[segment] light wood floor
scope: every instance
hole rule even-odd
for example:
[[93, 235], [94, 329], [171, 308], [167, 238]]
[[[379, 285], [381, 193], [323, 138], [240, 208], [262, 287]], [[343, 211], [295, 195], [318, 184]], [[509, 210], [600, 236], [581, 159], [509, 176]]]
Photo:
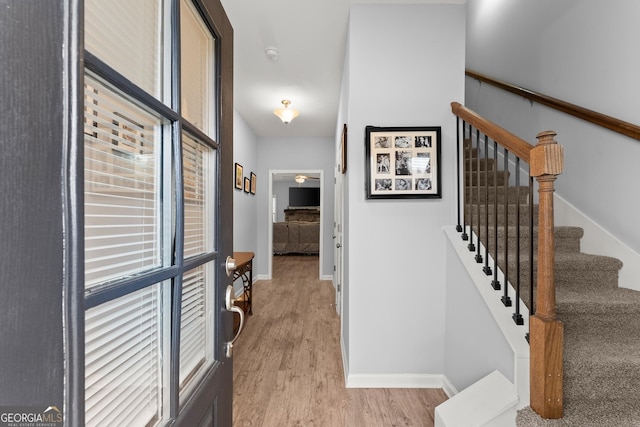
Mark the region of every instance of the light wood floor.
[[339, 341], [340, 320], [334, 307], [335, 294], [331, 282], [318, 280], [318, 256], [273, 256], [273, 280], [255, 282], [253, 289], [253, 315], [249, 317], [244, 331], [234, 346], [234, 386], [233, 423], [235, 427], [248, 426], [272, 426], [277, 427], [302, 426], [341, 427], [433, 426], [434, 407], [446, 399], [444, 392], [438, 389], [346, 389], [345, 385]]

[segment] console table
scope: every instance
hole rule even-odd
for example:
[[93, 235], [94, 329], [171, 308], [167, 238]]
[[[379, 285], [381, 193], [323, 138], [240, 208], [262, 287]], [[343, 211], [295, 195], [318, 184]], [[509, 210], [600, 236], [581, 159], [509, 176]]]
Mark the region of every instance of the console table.
[[241, 277], [243, 284], [243, 297], [245, 304], [244, 311], [252, 315], [252, 284], [253, 280], [252, 269], [252, 262], [255, 255], [253, 252], [234, 252], [233, 257], [236, 262], [236, 268], [232, 278], [234, 282]]

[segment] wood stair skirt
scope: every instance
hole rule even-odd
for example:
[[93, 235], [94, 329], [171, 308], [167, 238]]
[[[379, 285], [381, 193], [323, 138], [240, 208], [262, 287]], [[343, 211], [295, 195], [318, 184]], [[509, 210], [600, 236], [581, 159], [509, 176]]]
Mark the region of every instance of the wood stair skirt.
[[[640, 426], [640, 292], [618, 287], [618, 273], [623, 264], [615, 258], [581, 253], [580, 248], [582, 229], [575, 227], [554, 227], [556, 253], [555, 264], [556, 298], [558, 317], [564, 324], [564, 348], [563, 381], [564, 417], [560, 420], [543, 420], [528, 407], [518, 412], [517, 425], [523, 427], [547, 426], [594, 427]], [[467, 174], [465, 182], [481, 185], [466, 188], [467, 202], [464, 211], [467, 228], [472, 221], [475, 235], [484, 243], [489, 237], [489, 251], [493, 257], [497, 250], [492, 240], [494, 235], [493, 221], [497, 214], [498, 234], [497, 262], [503, 272], [507, 268], [512, 284], [518, 268], [514, 263], [516, 246], [516, 203], [520, 203], [520, 246], [521, 250], [520, 281], [528, 286], [529, 266], [529, 194], [526, 188], [493, 188], [494, 172], [482, 170], [493, 166], [493, 161], [482, 161], [479, 180], [476, 171]], [[506, 193], [510, 204], [507, 209], [508, 239], [504, 240], [504, 198]], [[529, 307], [529, 288], [522, 288], [520, 294]], [[537, 236], [537, 205], [534, 209], [534, 240]], [[503, 183], [510, 174], [498, 171], [498, 182]], [[504, 250], [506, 244], [510, 253], [507, 267], [504, 261]], [[483, 222], [487, 217], [491, 226], [487, 233]], [[500, 298], [500, 291], [496, 291], [496, 298]], [[498, 199], [497, 211], [493, 205]], [[485, 208], [485, 198], [490, 200]], [[536, 271], [534, 259], [534, 284]], [[488, 182], [489, 188], [483, 186]]]

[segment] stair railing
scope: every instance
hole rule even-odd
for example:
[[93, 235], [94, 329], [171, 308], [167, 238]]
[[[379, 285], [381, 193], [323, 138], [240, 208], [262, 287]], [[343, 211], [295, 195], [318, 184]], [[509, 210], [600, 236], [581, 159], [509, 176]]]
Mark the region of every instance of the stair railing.
[[[457, 151], [458, 161], [458, 230], [463, 240], [469, 240], [468, 249], [475, 252], [475, 258], [487, 276], [494, 275], [490, 285], [497, 290], [502, 290], [501, 300], [505, 306], [514, 306], [513, 320], [518, 324], [523, 324], [520, 302], [522, 298], [529, 301], [529, 331], [527, 338], [530, 344], [530, 407], [544, 418], [561, 418], [563, 409], [563, 326], [556, 316], [555, 279], [555, 255], [553, 202], [554, 182], [563, 169], [563, 148], [553, 139], [556, 134], [552, 130], [537, 134], [538, 143], [534, 146], [458, 103], [453, 101], [450, 108], [457, 117], [458, 139]], [[527, 191], [528, 217], [528, 281], [521, 284], [521, 228], [527, 229], [521, 222], [521, 191]], [[534, 178], [538, 185], [537, 261], [534, 287]], [[515, 199], [515, 226], [509, 227], [509, 200]], [[520, 183], [521, 176], [528, 166], [529, 190], [522, 190]], [[499, 218], [499, 194], [503, 199], [503, 216]], [[511, 227], [515, 233], [515, 244], [509, 245]], [[504, 286], [499, 285], [498, 272], [501, 267]], [[503, 160], [502, 172], [498, 170], [498, 156]], [[515, 296], [511, 299], [509, 283], [515, 288]], [[521, 294], [521, 289], [529, 287], [528, 297]], [[514, 173], [512, 178], [508, 166], [512, 161]], [[493, 269], [489, 264], [490, 255], [493, 259]], [[488, 202], [492, 192], [493, 203]], [[490, 222], [494, 230], [490, 234]], [[500, 220], [504, 226], [499, 228]]]

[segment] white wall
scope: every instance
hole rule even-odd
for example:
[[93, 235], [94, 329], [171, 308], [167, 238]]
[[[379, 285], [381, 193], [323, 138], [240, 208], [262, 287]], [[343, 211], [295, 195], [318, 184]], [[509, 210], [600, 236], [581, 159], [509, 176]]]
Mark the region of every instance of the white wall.
[[[640, 124], [640, 81], [637, 77], [640, 61], [638, 53], [640, 3], [636, 0], [619, 0], [611, 3], [598, 0], [508, 0], [468, 0], [467, 68], [636, 124]], [[558, 133], [557, 141], [565, 147], [565, 172], [557, 179], [557, 194], [637, 253], [640, 249], [640, 227], [635, 226], [640, 206], [640, 198], [635, 197], [635, 190], [625, 191], [626, 187], [640, 180], [640, 169], [637, 165], [640, 154], [640, 142], [594, 126], [582, 121], [527, 101], [467, 78], [466, 105], [481, 114], [533, 143], [538, 132], [552, 128]]]
[[[445, 238], [441, 227], [454, 222], [455, 180], [455, 120], [448, 107], [451, 101], [462, 101], [464, 94], [464, 57], [465, 7], [458, 5], [356, 5], [351, 8], [348, 47], [348, 117], [349, 135], [346, 195], [348, 210], [346, 246], [348, 265], [345, 287], [348, 316], [348, 340], [344, 342], [349, 385], [367, 384], [392, 386], [393, 378], [413, 377], [418, 382], [432, 374], [441, 374], [444, 369], [445, 275]], [[364, 200], [364, 130], [366, 125], [387, 126], [442, 126], [442, 199], [420, 200]]]
[[257, 197], [258, 204], [257, 209], [258, 227], [257, 232], [257, 251], [254, 267], [259, 275], [268, 276], [268, 256], [271, 250], [268, 240], [269, 229], [271, 225], [270, 218], [268, 184], [270, 170], [324, 170], [323, 190], [321, 195], [323, 206], [321, 221], [323, 226], [321, 239], [323, 239], [322, 254], [323, 264], [321, 268], [323, 276], [331, 276], [333, 268], [333, 248], [332, 244], [334, 193], [333, 188], [334, 150], [332, 138], [305, 137], [307, 138], [293, 137], [291, 138], [260, 138], [257, 145], [256, 155], [259, 160], [258, 171], [259, 183]]
[[[251, 252], [258, 253], [257, 236], [257, 212], [258, 196], [234, 188], [234, 199], [233, 246], [235, 252]], [[251, 172], [257, 173], [257, 185], [258, 191], [265, 191], [265, 176], [258, 175], [257, 138], [251, 129], [238, 113], [234, 112], [234, 162], [243, 165], [243, 175], [249, 178]], [[239, 280], [234, 285], [237, 294], [243, 285]], [[254, 272], [254, 281], [256, 274]]]

